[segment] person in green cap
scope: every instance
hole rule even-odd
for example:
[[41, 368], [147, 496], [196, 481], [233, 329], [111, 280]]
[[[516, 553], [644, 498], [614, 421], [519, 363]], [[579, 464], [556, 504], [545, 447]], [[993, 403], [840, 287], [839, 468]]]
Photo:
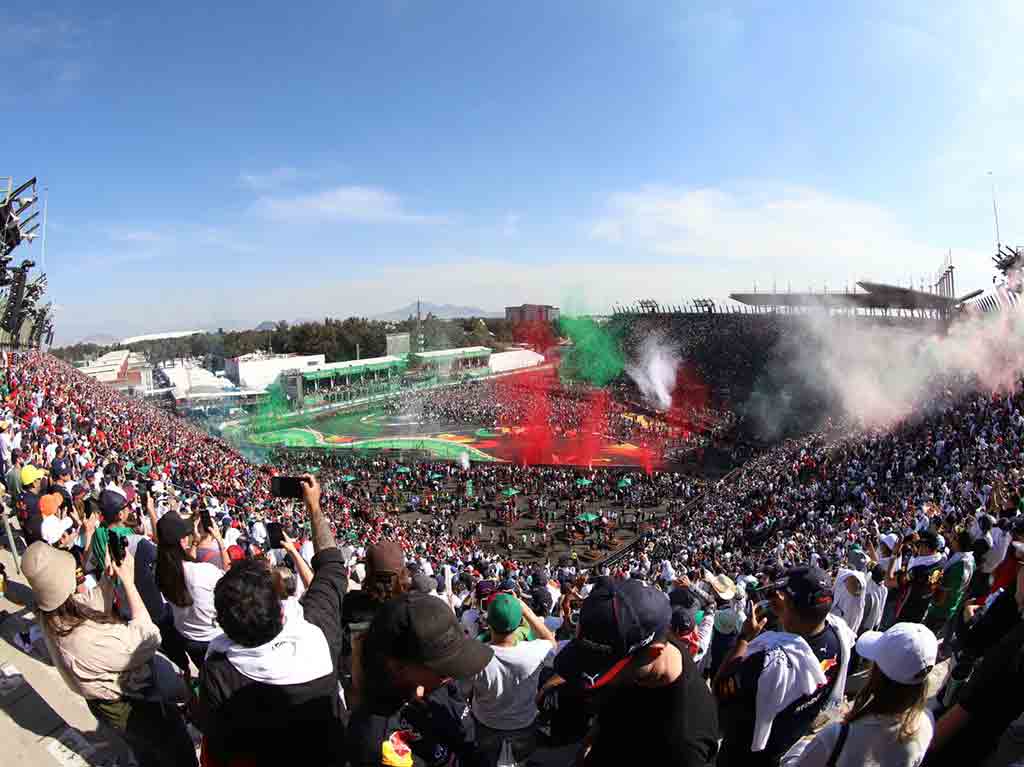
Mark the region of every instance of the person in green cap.
[[[477, 743], [488, 764], [496, 764], [505, 741], [509, 741], [516, 763], [524, 763], [537, 747], [536, 721], [538, 714], [536, 699], [540, 674], [545, 660], [557, 646], [555, 636], [527, 604], [513, 594], [503, 593], [496, 596], [488, 608], [487, 618], [491, 633], [490, 642], [494, 655], [485, 668], [473, 677], [470, 685], [473, 693], [472, 712], [476, 723]], [[519, 641], [517, 631], [525, 621], [537, 639], [530, 641]]]

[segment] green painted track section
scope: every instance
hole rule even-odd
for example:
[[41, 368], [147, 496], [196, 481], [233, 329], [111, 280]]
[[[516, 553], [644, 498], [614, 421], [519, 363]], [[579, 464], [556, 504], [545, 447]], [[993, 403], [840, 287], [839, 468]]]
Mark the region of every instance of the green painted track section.
[[471, 446], [445, 440], [426, 437], [395, 437], [364, 439], [343, 443], [328, 442], [320, 432], [308, 428], [288, 428], [255, 434], [247, 434], [247, 441], [261, 446], [312, 447], [334, 450], [377, 450], [381, 449], [404, 450], [424, 450], [439, 458], [456, 460], [464, 452], [468, 453], [471, 459], [477, 461], [498, 461], [494, 457]]

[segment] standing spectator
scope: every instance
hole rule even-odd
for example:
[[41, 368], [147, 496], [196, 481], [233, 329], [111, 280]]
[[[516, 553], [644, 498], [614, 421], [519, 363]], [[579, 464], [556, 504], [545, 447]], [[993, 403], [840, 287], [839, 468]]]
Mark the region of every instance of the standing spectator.
[[972, 541], [968, 531], [962, 530], [951, 537], [950, 546], [953, 553], [942, 566], [942, 575], [932, 602], [925, 615], [924, 623], [939, 635], [948, 621], [957, 614], [975, 569], [975, 561], [971, 551]]
[[343, 604], [342, 623], [344, 635], [344, 655], [349, 658], [352, 677], [351, 704], [356, 705], [362, 689], [362, 664], [361, 660], [362, 642], [377, 612], [383, 604], [411, 589], [411, 577], [406, 565], [401, 545], [393, 541], [382, 541], [368, 548], [366, 555], [365, 575], [360, 589], [348, 595]]
[[99, 498], [101, 517], [101, 523], [93, 535], [89, 568], [96, 572], [102, 572], [105, 566], [110, 535], [115, 534], [125, 538], [133, 534], [133, 530], [125, 524], [129, 513], [128, 501], [122, 493], [104, 489]]
[[42, 518], [39, 506], [42, 479], [46, 476], [44, 472], [33, 465], [29, 464], [21, 469], [20, 476], [22, 487], [22, 492], [14, 498], [17, 516], [27, 543], [41, 540], [41, 528]]
[[329, 524], [320, 507], [320, 485], [310, 474], [303, 478], [303, 498], [310, 521], [316, 554], [313, 559], [314, 578], [300, 601], [281, 601], [269, 565], [261, 560], [245, 560], [234, 565], [215, 585], [216, 615], [225, 633], [211, 642], [201, 682], [200, 697], [205, 739], [204, 755], [210, 765], [341, 765], [345, 764], [344, 733], [338, 689], [338, 666], [342, 640], [341, 617], [342, 602], [347, 586], [344, 563], [338, 551]]
[[808, 731], [815, 719], [830, 703], [837, 704], [842, 700], [850, 657], [855, 638], [843, 619], [830, 615], [833, 599], [829, 579], [825, 572], [816, 567], [800, 567], [787, 572], [771, 593], [770, 604], [782, 630], [762, 633], [768, 621], [759, 607], [752, 610], [743, 627], [732, 656], [723, 665], [712, 685], [721, 705], [723, 740], [719, 765], [772, 765]]
[[903, 590], [902, 600], [897, 611], [898, 622], [922, 622], [931, 604], [933, 593], [933, 580], [941, 577], [943, 556], [938, 550], [939, 543], [937, 534], [930, 530], [923, 530], [918, 535], [918, 540], [915, 546], [916, 554], [910, 558], [905, 570], [896, 575], [896, 579]]
[[619, 582], [602, 578], [581, 606], [577, 637], [556, 656], [555, 671], [570, 684], [579, 685], [599, 707], [595, 726], [584, 741], [581, 756], [588, 767], [634, 763], [639, 753], [656, 756], [656, 762], [683, 767], [713, 765], [717, 749], [718, 727], [714, 702], [687, 649], [670, 635], [671, 605], [661, 592], [634, 579]]
[[[76, 594], [75, 562], [71, 554], [38, 540], [27, 549], [21, 564], [35, 595], [42, 630], [52, 661], [70, 689], [83, 696], [96, 718], [122, 733], [142, 766], [196, 765], [195, 749], [174, 703], [185, 700], [185, 687], [168, 662], [156, 653], [161, 638], [134, 586], [134, 564], [129, 553], [120, 565], [112, 562], [99, 587], [86, 594]], [[130, 620], [124, 623], [112, 610], [113, 586], [109, 577], [115, 574], [123, 585]]]
[[856, 645], [858, 654], [873, 663], [868, 680], [842, 722], [830, 724], [817, 734], [797, 760], [784, 762], [798, 767], [916, 767], [920, 764], [932, 739], [933, 719], [924, 709], [928, 677], [936, 661], [938, 644], [933, 632], [919, 623], [898, 623], [883, 633], [871, 631], [861, 636]]
[[[536, 720], [539, 712], [536, 703], [539, 679], [544, 661], [557, 645], [555, 637], [540, 618], [522, 600], [511, 594], [502, 593], [496, 596], [488, 608], [488, 623], [491, 634], [490, 642], [494, 655], [485, 668], [472, 679], [472, 711], [476, 724], [477, 742], [488, 765], [496, 765], [505, 740], [510, 743], [516, 763], [524, 763], [537, 747]], [[517, 630], [524, 620], [538, 639], [531, 641], [517, 641]]]
[[449, 764], [454, 757], [461, 766], [482, 767], [483, 762], [474, 742], [473, 718], [455, 680], [468, 680], [483, 670], [495, 654], [490, 647], [465, 636], [449, 607], [431, 595], [404, 593], [380, 607], [366, 636], [364, 657], [366, 677], [365, 696], [351, 713], [348, 734], [349, 757], [352, 767], [377, 767], [381, 765], [425, 765], [433, 767]]
[[11, 459], [8, 470], [5, 477], [5, 482], [8, 493], [13, 502], [19, 497], [23, 489], [23, 484], [21, 478], [21, 474], [24, 464], [21, 450], [13, 449], [11, 455]]
[[190, 540], [194, 537], [195, 527], [173, 512], [167, 512], [157, 523], [158, 546], [156, 568], [156, 577], [161, 593], [171, 606], [175, 629], [183, 638], [187, 654], [198, 669], [202, 669], [210, 641], [223, 633], [217, 623], [214, 602], [214, 588], [225, 572], [213, 564], [196, 562]]

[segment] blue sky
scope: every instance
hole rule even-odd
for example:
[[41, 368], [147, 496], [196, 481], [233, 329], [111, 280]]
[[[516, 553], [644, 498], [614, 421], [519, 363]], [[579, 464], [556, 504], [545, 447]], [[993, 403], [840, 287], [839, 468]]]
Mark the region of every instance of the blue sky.
[[[289, 8], [275, 2], [136, 3], [42, 3], [1, 25], [0, 63], [19, 86], [21, 112], [6, 121], [0, 174], [38, 177], [51, 190], [47, 261], [60, 341], [101, 332], [117, 336], [190, 327], [243, 326], [267, 319], [372, 314], [422, 299], [497, 308], [537, 300], [602, 312], [613, 302], [648, 297], [668, 301], [772, 285], [840, 289], [860, 278], [919, 283], [952, 250], [963, 288], [985, 286], [994, 242], [989, 183], [997, 185], [1004, 242], [1024, 242], [1014, 214], [1024, 209], [1024, 91], [1017, 82], [1024, 67], [1024, 6], [1018, 2], [820, 4], [660, 2], [312, 2]], [[19, 254], [41, 259], [39, 241]]]

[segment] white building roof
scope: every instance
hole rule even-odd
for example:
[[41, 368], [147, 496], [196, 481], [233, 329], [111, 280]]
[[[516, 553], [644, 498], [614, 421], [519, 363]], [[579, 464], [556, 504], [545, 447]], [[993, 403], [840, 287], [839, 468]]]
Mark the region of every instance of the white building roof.
[[454, 357], [471, 354], [492, 353], [490, 348], [482, 346], [472, 346], [452, 349], [448, 349], [425, 352], [418, 352], [415, 356], [422, 359], [428, 359]]

